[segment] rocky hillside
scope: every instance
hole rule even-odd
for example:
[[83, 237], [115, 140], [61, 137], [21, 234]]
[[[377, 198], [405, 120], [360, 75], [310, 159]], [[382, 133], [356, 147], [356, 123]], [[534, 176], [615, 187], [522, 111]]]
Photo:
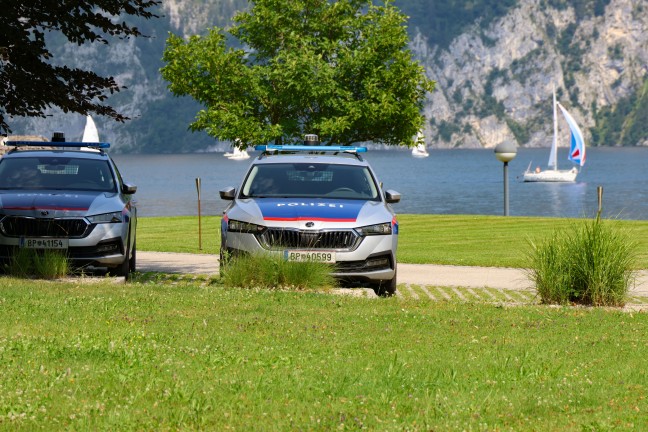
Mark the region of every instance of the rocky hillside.
[[[548, 3], [531, 0], [522, 0], [503, 17], [484, 29], [477, 25], [452, 41], [448, 49], [440, 49], [428, 43], [420, 31], [413, 41], [413, 47], [433, 79], [437, 80], [437, 89], [426, 108], [426, 116], [430, 120], [427, 132], [431, 144], [440, 147], [493, 147], [504, 140], [512, 140], [523, 146], [545, 146], [550, 144], [552, 130], [551, 109], [552, 86], [556, 88], [558, 98], [579, 122], [588, 142], [601, 137], [599, 129], [621, 103], [621, 108], [632, 103], [617, 135], [634, 132], [638, 139], [628, 145], [648, 145], [645, 122], [639, 121], [645, 113], [646, 93], [644, 84], [648, 75], [648, 9], [644, 3], [627, 0], [611, 0], [600, 15], [577, 16], [573, 7], [560, 8], [546, 7]], [[594, 142], [600, 145], [619, 145], [623, 142]]]
[[[445, 3], [443, 8], [431, 8], [429, 1], [401, 0], [395, 3], [413, 17], [410, 24], [413, 50], [437, 85], [425, 108], [427, 144], [433, 147], [493, 147], [504, 140], [512, 140], [523, 146], [549, 146], [551, 130], [551, 93], [554, 86], [560, 101], [580, 123], [589, 145], [648, 145], [648, 4], [629, 0], [509, 0]], [[127, 88], [110, 101], [133, 119], [125, 125], [97, 118], [101, 139], [111, 141], [119, 152], [173, 152], [204, 151], [215, 148], [225, 149], [229, 144], [216, 142], [205, 134], [188, 132], [187, 127], [198, 107], [192, 100], [171, 98], [158, 72], [167, 31], [185, 35], [199, 33], [209, 26], [226, 24], [235, 11], [247, 4], [245, 0], [164, 0], [159, 19], [141, 23], [140, 27], [150, 38], [113, 42], [107, 49], [97, 45], [79, 47], [60, 44], [58, 50], [64, 63], [95, 69], [100, 73], [114, 76]], [[53, 112], [47, 119], [27, 119], [14, 123], [14, 133], [50, 135], [53, 130], [64, 130], [70, 139], [80, 139], [84, 117]], [[473, 15], [451, 8], [466, 8], [469, 2]], [[465, 23], [453, 18], [453, 13], [470, 19]], [[475, 5], [496, 13], [483, 14]], [[455, 24], [450, 30], [438, 22]], [[446, 17], [444, 22], [437, 19], [439, 15]]]

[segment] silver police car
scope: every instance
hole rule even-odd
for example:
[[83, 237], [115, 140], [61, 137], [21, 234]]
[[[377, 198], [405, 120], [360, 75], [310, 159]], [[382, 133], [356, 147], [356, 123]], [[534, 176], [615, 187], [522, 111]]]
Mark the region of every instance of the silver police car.
[[66, 253], [74, 266], [106, 268], [112, 273], [127, 278], [136, 269], [136, 241], [137, 211], [132, 199], [137, 187], [124, 182], [113, 160], [103, 150], [109, 147], [109, 143], [69, 143], [59, 136], [59, 142], [8, 141], [5, 145], [14, 147], [0, 159], [0, 261], [8, 263], [18, 248], [39, 249], [55, 249]]
[[340, 146], [287, 145], [279, 146], [268, 145], [255, 147], [263, 152], [252, 163], [238, 191], [233, 186], [220, 191], [220, 198], [232, 201], [224, 211], [221, 229], [221, 266], [230, 258], [241, 254], [268, 253], [280, 254], [289, 261], [320, 261], [333, 265], [333, 276], [345, 281], [369, 282], [379, 295], [392, 295], [396, 292], [398, 223], [390, 204], [400, 202], [400, 193], [390, 190], [384, 191], [370, 165], [360, 154], [366, 152], [366, 147]]

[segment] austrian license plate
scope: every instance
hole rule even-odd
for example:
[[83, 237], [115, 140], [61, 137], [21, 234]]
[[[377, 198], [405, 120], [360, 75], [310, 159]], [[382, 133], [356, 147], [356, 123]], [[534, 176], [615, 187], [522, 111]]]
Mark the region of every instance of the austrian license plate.
[[42, 238], [20, 238], [20, 247], [30, 249], [56, 249], [63, 250], [68, 249], [69, 239]]
[[284, 256], [287, 261], [300, 262], [313, 261], [317, 262], [330, 263], [336, 263], [336, 256], [335, 252], [330, 251], [326, 252], [319, 251], [297, 250], [284, 250]]

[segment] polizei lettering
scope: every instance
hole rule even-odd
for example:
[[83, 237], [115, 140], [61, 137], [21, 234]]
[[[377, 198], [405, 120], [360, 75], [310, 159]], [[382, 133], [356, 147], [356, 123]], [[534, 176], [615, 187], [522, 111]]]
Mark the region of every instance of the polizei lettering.
[[279, 207], [285, 207], [283, 206], [292, 207], [316, 207], [339, 208], [344, 208], [344, 204], [328, 203], [305, 203], [301, 202], [303, 203], [277, 203], [276, 206]]

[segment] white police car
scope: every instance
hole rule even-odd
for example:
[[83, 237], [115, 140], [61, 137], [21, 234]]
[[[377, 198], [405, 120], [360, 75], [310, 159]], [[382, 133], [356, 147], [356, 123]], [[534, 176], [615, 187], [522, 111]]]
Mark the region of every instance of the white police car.
[[[263, 153], [252, 162], [239, 190], [230, 187], [220, 191], [221, 199], [232, 201], [223, 214], [221, 232], [221, 266], [230, 257], [261, 252], [280, 254], [287, 260], [294, 261], [314, 260], [332, 264], [335, 278], [371, 283], [378, 295], [392, 295], [396, 292], [398, 222], [390, 204], [399, 202], [400, 194], [391, 190], [384, 191], [369, 164], [360, 154], [366, 152], [366, 147], [305, 145], [301, 146], [281, 145], [255, 146]], [[317, 136], [307, 136], [307, 142], [317, 141]]]
[[110, 143], [77, 143], [65, 142], [63, 135], [55, 135], [52, 142], [8, 141], [5, 145], [15, 147], [0, 159], [0, 261], [6, 263], [10, 261], [18, 248], [41, 249], [55, 249], [64, 252], [76, 266], [108, 268], [110, 272], [128, 278], [136, 265], [136, 238], [137, 212], [131, 197], [136, 191], [136, 186], [124, 182], [114, 162], [104, 151]]

